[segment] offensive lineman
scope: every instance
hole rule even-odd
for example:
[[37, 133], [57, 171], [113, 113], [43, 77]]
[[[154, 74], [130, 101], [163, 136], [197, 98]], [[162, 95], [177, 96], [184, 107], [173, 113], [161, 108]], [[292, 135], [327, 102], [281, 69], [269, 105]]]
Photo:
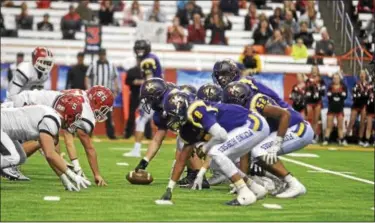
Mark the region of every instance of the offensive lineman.
[[[13, 97], [19, 93], [24, 90], [39, 89], [43, 89], [45, 83], [49, 77], [49, 73], [54, 65], [52, 52], [48, 48], [42, 47], [36, 47], [32, 53], [32, 62], [23, 62], [18, 65], [16, 70], [13, 74], [12, 81], [8, 84], [7, 97], [5, 104], [7, 104], [10, 99], [11, 101]], [[12, 178], [12, 176], [17, 176], [17, 180], [31, 180], [22, 174], [15, 166], [11, 168], [2, 169], [2, 175], [9, 178]]]
[[[164, 109], [168, 116], [168, 128], [175, 131], [179, 130], [179, 135], [186, 143], [178, 158], [174, 167], [173, 172], [166, 191], [160, 200], [166, 201], [170, 201], [172, 196], [172, 191], [184, 168], [186, 161], [190, 157], [196, 143], [205, 142], [197, 152], [207, 154], [210, 159], [212, 159], [211, 166], [222, 171], [234, 184], [238, 192], [238, 198], [226, 203], [228, 205], [249, 205], [255, 202], [257, 198], [263, 198], [267, 192], [264, 188], [257, 184], [249, 178], [234, 165], [234, 160], [249, 152], [251, 148], [264, 139], [269, 133], [269, 128], [267, 123], [264, 118], [241, 107], [236, 105], [218, 104], [214, 106], [207, 106], [202, 100], [193, 101], [189, 100], [189, 96], [182, 92], [176, 92], [168, 95], [164, 102]], [[197, 177], [202, 178], [205, 172], [202, 168]]]
[[[65, 188], [70, 191], [79, 191], [81, 187], [86, 188], [92, 183], [71, 171], [66, 165], [62, 158], [55, 150], [55, 144], [58, 140], [58, 136], [60, 128], [65, 129], [73, 129], [77, 128], [77, 122], [81, 119], [83, 98], [69, 94], [65, 94], [58, 98], [52, 108], [47, 106], [42, 105], [28, 106], [21, 108], [5, 108], [1, 110], [1, 169], [25, 163], [26, 157], [19, 141], [39, 140], [43, 151], [47, 160], [51, 167], [60, 178]], [[76, 186], [70, 181], [71, 180], [76, 183]]]
[[[105, 121], [107, 117], [106, 115], [112, 108], [114, 97], [111, 91], [107, 88], [103, 86], [94, 86], [86, 91], [73, 89], [64, 91], [66, 93], [82, 96], [84, 100], [83, 107], [82, 117], [78, 122], [76, 130], [78, 138], [79, 138], [84, 148], [97, 185], [105, 187], [106, 183], [100, 174], [96, 151], [92, 143], [90, 136], [94, 129], [96, 121], [101, 122]], [[63, 92], [48, 90], [35, 90], [33, 91], [24, 91], [14, 97], [13, 107], [21, 107], [25, 105], [44, 105], [53, 107], [53, 104], [59, 96], [63, 94]], [[73, 171], [78, 174], [84, 176], [82, 169], [79, 163], [74, 142], [72, 131], [63, 131], [63, 133], [68, 154], [73, 165]], [[28, 151], [27, 154], [30, 155], [36, 150], [33, 151]]]
[[[151, 53], [151, 43], [147, 40], [137, 40], [134, 45], [133, 49], [136, 56], [139, 61], [140, 59], [140, 66], [143, 77], [146, 80], [153, 77], [159, 78], [163, 78], [163, 71], [159, 59], [155, 54]], [[141, 142], [144, 135], [145, 125], [152, 119], [154, 111], [150, 109], [146, 106], [142, 105], [140, 108], [140, 116], [136, 120], [135, 139], [135, 143], [132, 151], [123, 154], [124, 156], [129, 157], [141, 157], [141, 146], [142, 146]]]
[[291, 108], [283, 109], [272, 99], [265, 95], [254, 91], [245, 84], [238, 81], [228, 84], [224, 91], [223, 103], [231, 103], [240, 105], [252, 111], [260, 114], [266, 118], [271, 130], [271, 134], [251, 150], [251, 157], [254, 163], [258, 162], [272, 173], [285, 181], [288, 187], [285, 191], [276, 195], [279, 198], [289, 198], [298, 196], [306, 193], [305, 187], [285, 169], [281, 162], [276, 158], [278, 156], [290, 153], [303, 148], [312, 142], [314, 133], [310, 125], [304, 121], [302, 116], [297, 112]]

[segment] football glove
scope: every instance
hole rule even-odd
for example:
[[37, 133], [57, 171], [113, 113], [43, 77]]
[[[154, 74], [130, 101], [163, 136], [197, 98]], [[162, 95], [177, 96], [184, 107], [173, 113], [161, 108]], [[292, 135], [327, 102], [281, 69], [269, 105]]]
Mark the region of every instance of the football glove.
[[86, 188], [91, 185], [91, 182], [88, 180], [79, 175], [76, 174], [72, 171], [68, 169], [66, 172], [67, 176], [73, 181], [76, 183], [78, 189], [82, 188]]
[[202, 190], [202, 185], [204, 177], [205, 172], [207, 171], [206, 168], [202, 167], [198, 173], [194, 181], [193, 185], [191, 189], [194, 190], [199, 189], [197, 190]]
[[193, 150], [193, 154], [195, 154], [201, 159], [205, 159], [206, 157], [206, 153], [204, 147], [205, 142], [204, 144], [203, 142], [201, 143], [196, 144]]
[[281, 148], [281, 146], [283, 138], [281, 137], [277, 137], [275, 141], [274, 140], [272, 147], [267, 150], [267, 154], [263, 156], [263, 160], [265, 161], [267, 165], [272, 165], [276, 163], [277, 161], [277, 153]]
[[60, 178], [65, 189], [65, 190], [70, 191], [78, 191], [80, 190], [76, 187], [75, 187], [73, 183], [71, 183], [67, 176], [64, 174], [63, 173], [60, 177]]
[[171, 200], [172, 196], [172, 189], [171, 188], [167, 188], [165, 192], [162, 196], [160, 200]]

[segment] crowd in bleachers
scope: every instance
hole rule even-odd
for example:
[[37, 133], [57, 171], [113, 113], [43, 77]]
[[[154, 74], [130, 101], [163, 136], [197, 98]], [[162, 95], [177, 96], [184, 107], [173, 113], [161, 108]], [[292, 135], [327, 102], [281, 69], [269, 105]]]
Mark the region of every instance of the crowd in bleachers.
[[[243, 31], [252, 31], [254, 42], [250, 41], [250, 32], [247, 44], [256, 44], [257, 53], [278, 54], [291, 54], [296, 58], [308, 58], [307, 49], [315, 48], [315, 54], [326, 56], [332, 56], [334, 51], [334, 44], [322, 27], [322, 23], [318, 21], [317, 2], [304, 0], [290, 1], [283, 1], [275, 0], [271, 1], [275, 6], [269, 7], [265, 0], [244, 1], [240, 0], [226, 0], [212, 1], [210, 10], [205, 14], [199, 2], [192, 0], [177, 0], [174, 19], [169, 21], [165, 8], [161, 6], [159, 1], [155, 1], [146, 9], [137, 1], [114, 1], [110, 0], [96, 1], [66, 1], [72, 3], [65, 15], [61, 16], [60, 27], [55, 27], [49, 20], [51, 16], [47, 13], [43, 15], [42, 21], [35, 21], [34, 16], [28, 13], [28, 4], [24, 3], [16, 5], [14, 1], [2, 1], [2, 7], [21, 7], [21, 12], [15, 16], [16, 30], [33, 30], [33, 24], [37, 23], [37, 30], [50, 31], [61, 29], [63, 39], [76, 39], [76, 32], [82, 31], [82, 25], [88, 23], [98, 23], [104, 26], [123, 26], [136, 27], [138, 21], [148, 21], [165, 22], [169, 24], [167, 35], [167, 42], [177, 44], [201, 44], [230, 45], [231, 35], [227, 36], [227, 31], [235, 27], [230, 19], [243, 17]], [[51, 7], [53, 0], [40, 0], [35, 2], [38, 9], [47, 9]], [[8, 28], [1, 19], [2, 36], [10, 32], [2, 32]], [[117, 11], [123, 13], [121, 22], [114, 16]], [[322, 37], [314, 40], [313, 34], [321, 32]], [[91, 2], [98, 4], [98, 8], [92, 9]]]

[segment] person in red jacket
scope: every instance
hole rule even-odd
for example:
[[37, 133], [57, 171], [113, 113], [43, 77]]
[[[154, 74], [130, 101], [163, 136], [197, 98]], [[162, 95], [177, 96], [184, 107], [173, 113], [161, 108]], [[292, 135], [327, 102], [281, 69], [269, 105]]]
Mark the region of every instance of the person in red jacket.
[[201, 16], [197, 13], [193, 15], [193, 24], [189, 25], [188, 28], [188, 42], [190, 43], [199, 44], [203, 44], [205, 43], [206, 31], [204, 28], [204, 27], [201, 22]]
[[49, 0], [37, 0], [36, 2], [38, 10], [39, 9], [46, 9], [50, 8], [51, 1]]

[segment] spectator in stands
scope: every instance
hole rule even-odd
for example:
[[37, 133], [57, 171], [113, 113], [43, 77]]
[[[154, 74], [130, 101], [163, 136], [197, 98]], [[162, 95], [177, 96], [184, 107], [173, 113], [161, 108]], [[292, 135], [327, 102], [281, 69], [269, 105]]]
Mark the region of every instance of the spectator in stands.
[[125, 12], [124, 21], [124, 25], [135, 27], [138, 21], [142, 21], [143, 19], [143, 12], [139, 4], [138, 0], [133, 0], [133, 1], [130, 8], [128, 8]]
[[212, 4], [211, 10], [210, 12], [205, 19], [204, 24], [205, 28], [206, 27], [210, 24], [212, 19], [215, 14], [218, 14], [222, 20], [223, 18], [223, 14], [220, 9], [216, 1], [213, 1]]
[[325, 95], [325, 91], [326, 89], [325, 84], [322, 78], [321, 77], [318, 66], [312, 66], [311, 71], [310, 77], [306, 80], [306, 95], [307, 115], [309, 120], [315, 133], [313, 143], [317, 143], [319, 136], [317, 135], [319, 131], [319, 122], [321, 113], [322, 101], [322, 100]]
[[281, 8], [278, 7], [274, 9], [274, 14], [271, 16], [270, 16], [269, 20], [271, 25], [273, 29], [277, 29], [279, 28], [279, 24], [284, 20], [284, 17], [283, 17]]
[[327, 91], [328, 103], [327, 124], [324, 136], [324, 140], [323, 144], [324, 146], [328, 145], [329, 138], [333, 129], [334, 125], [334, 118], [336, 118], [337, 122], [338, 136], [338, 140], [340, 145], [347, 145], [346, 140], [344, 140], [344, 135], [343, 131], [344, 125], [344, 102], [347, 97], [347, 88], [343, 82], [339, 73], [335, 73], [332, 78], [332, 82]]
[[0, 30], [1, 36], [3, 36], [3, 32], [4, 33], [6, 29], [4, 24], [4, 20], [1, 12], [0, 15]]
[[195, 3], [194, 1], [190, 1], [185, 4], [185, 8], [181, 10], [178, 10], [177, 14], [176, 12], [176, 16], [180, 19], [182, 27], [187, 27], [193, 19], [193, 15], [196, 13], [200, 14], [201, 17], [205, 16], [204, 15], [201, 8], [199, 6], [195, 5]]
[[21, 5], [21, 12], [20, 14], [16, 16], [15, 20], [16, 20], [17, 29], [23, 29], [32, 30], [33, 21], [33, 17], [29, 15], [28, 14], [28, 8], [26, 3], [24, 1]]
[[[124, 10], [125, 6], [124, 1], [120, 0], [114, 0], [116, 1], [112, 1], [113, 8], [115, 12], [122, 12]], [[102, 3], [103, 5], [103, 2]]]
[[206, 31], [203, 26], [201, 20], [201, 16], [197, 13], [195, 13], [193, 17], [193, 24], [192, 24], [188, 26], [188, 41], [189, 43], [198, 44], [203, 44], [205, 43]]
[[298, 19], [295, 6], [293, 1], [291, 0], [285, 0], [284, 3], [284, 17], [287, 11], [291, 11], [294, 19], [296, 20], [294, 21], [298, 21]]
[[77, 55], [77, 64], [72, 67], [71, 68], [68, 73], [67, 76], [66, 90], [67, 89], [79, 89], [86, 90], [85, 81], [86, 74], [88, 67], [88, 66], [84, 64], [84, 54], [83, 52], [79, 52]]
[[306, 88], [305, 90], [306, 85], [305, 83], [306, 77], [304, 74], [300, 73], [298, 73], [297, 76], [297, 83], [293, 86], [292, 91], [289, 97], [292, 101], [292, 105], [293, 109], [300, 113], [303, 117], [305, 120], [306, 112], [306, 102], [305, 98]]
[[306, 10], [307, 6], [307, 4], [309, 0], [297, 0], [296, 3], [296, 10], [300, 12], [302, 14], [304, 14]]
[[316, 21], [316, 17], [317, 13], [313, 7], [309, 7], [305, 13], [300, 18], [300, 22], [306, 22], [308, 25], [308, 31], [311, 32], [319, 32], [320, 30], [320, 28]]
[[70, 5], [69, 9], [69, 13], [62, 17], [60, 26], [62, 31], [63, 37], [63, 39], [75, 39], [75, 33], [81, 29], [81, 20], [79, 14], [75, 12], [75, 9], [73, 5]]
[[327, 31], [324, 31], [321, 33], [322, 39], [316, 43], [315, 54], [321, 56], [333, 56], [334, 54], [334, 44], [333, 40], [331, 40]]
[[38, 9], [46, 9], [50, 8], [51, 1], [49, 0], [37, 0], [36, 3]]
[[244, 69], [242, 72], [243, 75], [252, 75], [260, 72], [261, 70], [261, 60], [259, 56], [260, 55], [255, 54], [253, 49], [252, 46], [253, 45], [246, 45], [243, 52], [239, 58], [239, 62], [244, 65]]
[[373, 0], [359, 0], [357, 7], [358, 12], [363, 13], [372, 13], [370, 12], [374, 13], [375, 12], [374, 8], [374, 4]]
[[204, 28], [212, 30], [211, 31], [211, 37], [210, 44], [219, 45], [228, 45], [228, 42], [225, 36], [225, 32], [226, 30], [230, 30], [232, 28], [232, 24], [226, 16], [225, 19], [227, 21], [224, 21], [220, 16], [220, 14], [215, 14], [211, 20], [209, 25], [206, 27]]
[[231, 14], [238, 15], [239, 11], [239, 5], [238, 0], [220, 0], [219, 6], [221, 10], [223, 13], [227, 13]]
[[130, 89], [130, 93], [129, 112], [129, 116], [124, 135], [124, 138], [130, 138], [133, 134], [134, 130], [135, 122], [136, 111], [139, 106], [140, 101], [139, 98], [140, 90], [141, 86], [144, 82], [144, 78], [142, 77], [142, 73], [140, 67], [140, 62], [141, 61], [137, 60], [137, 65], [129, 69], [127, 72], [126, 84], [128, 85]]
[[265, 45], [265, 47], [267, 54], [274, 54], [283, 55], [285, 54], [285, 50], [287, 46], [287, 44], [284, 39], [280, 30], [276, 29], [273, 33], [273, 36], [269, 38]]
[[24, 53], [22, 52], [18, 52], [16, 56], [16, 62], [11, 64], [10, 65], [9, 69], [8, 70], [7, 79], [9, 84], [12, 81], [13, 75], [16, 71], [18, 66], [18, 65], [24, 61]]
[[112, 3], [112, 0], [106, 0], [102, 2], [99, 12], [99, 18], [100, 24], [105, 26], [110, 25], [114, 25], [114, 17], [113, 19], [114, 13], [114, 7]]
[[147, 12], [146, 11], [145, 19], [148, 21], [161, 22], [165, 22], [166, 20], [166, 15], [162, 10], [161, 12], [160, 4], [159, 0], [155, 0], [152, 8]]
[[170, 43], [177, 44], [181, 44], [186, 43], [186, 38], [184, 29], [180, 24], [179, 18], [176, 15], [173, 20], [173, 25], [168, 27], [167, 38], [167, 42]]
[[188, 1], [189, 0], [177, 0], [177, 10], [181, 10], [185, 8], [185, 6]]
[[49, 15], [47, 12], [43, 17], [43, 21], [39, 22], [37, 25], [37, 29], [41, 31], [53, 31], [54, 29], [53, 24], [49, 22]]
[[92, 10], [90, 9], [89, 4], [89, 0], [84, 0], [80, 2], [76, 10], [76, 11], [79, 15], [82, 21], [85, 23], [89, 22], [93, 20], [93, 15], [94, 15]]
[[258, 23], [258, 18], [257, 9], [255, 4], [251, 2], [248, 9], [248, 12], [244, 19], [244, 26], [246, 31], [248, 31], [252, 30], [254, 26]]
[[300, 38], [299, 37], [296, 41], [296, 42], [292, 47], [292, 52], [291, 56], [296, 60], [301, 59], [306, 59], [308, 56], [308, 52], [307, 48], [304, 43], [302, 39]]
[[350, 119], [347, 129], [346, 136], [349, 140], [353, 135], [353, 130], [358, 119], [360, 120], [359, 125], [358, 135], [355, 136], [356, 139], [357, 137], [359, 142], [358, 144], [362, 146], [364, 144], [363, 139], [365, 131], [365, 125], [367, 113], [367, 109], [366, 108], [368, 101], [372, 88], [371, 82], [369, 82], [365, 70], [361, 70], [359, 75], [359, 79], [355, 85], [352, 90], [352, 97], [353, 103], [351, 108], [351, 112]]
[[296, 21], [294, 21], [293, 15], [291, 11], [289, 11], [289, 10], [285, 12], [285, 20], [281, 21], [280, 24], [279, 28], [286, 29], [284, 30], [290, 29], [293, 35], [299, 32], [299, 27]]
[[311, 48], [314, 41], [313, 34], [308, 31], [308, 27], [306, 22], [301, 22], [300, 25], [299, 33], [298, 33], [294, 35], [294, 39], [296, 40], [300, 38], [302, 39], [307, 48]]
[[256, 45], [262, 45], [264, 46], [269, 38], [272, 37], [272, 32], [271, 28], [270, 28], [267, 20], [264, 20], [260, 22], [260, 26], [258, 26], [256, 30], [255, 29], [253, 36], [255, 46]]
[[4, 7], [14, 7], [14, 4], [12, 0], [4, 0], [2, 1], [1, 2], [1, 6]]

